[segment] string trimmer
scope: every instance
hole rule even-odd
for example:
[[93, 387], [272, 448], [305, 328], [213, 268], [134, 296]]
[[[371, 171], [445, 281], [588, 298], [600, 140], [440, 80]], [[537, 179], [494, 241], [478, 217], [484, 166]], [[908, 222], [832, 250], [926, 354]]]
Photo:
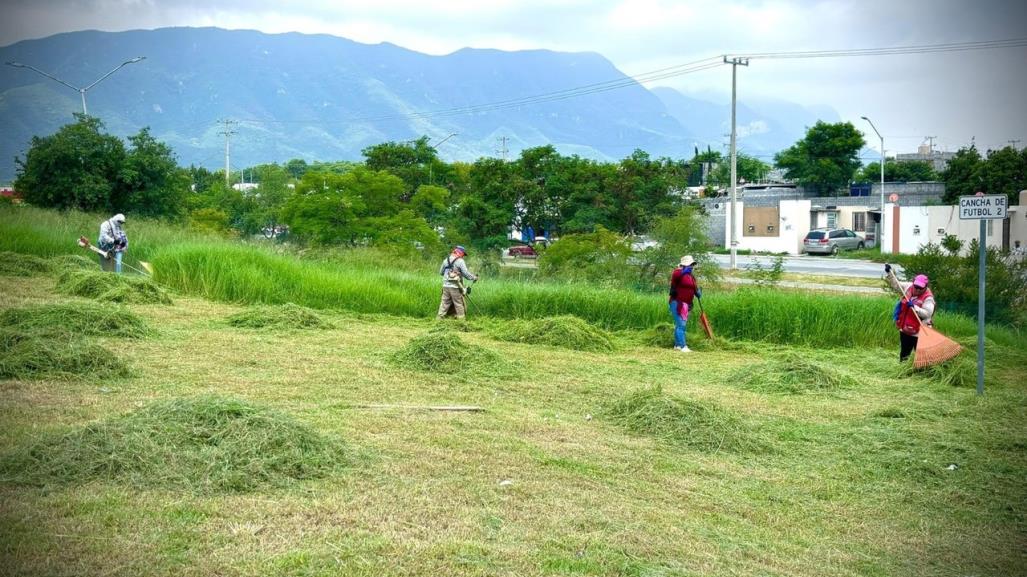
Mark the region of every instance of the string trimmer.
[[[112, 258], [112, 256], [109, 251], [105, 251], [91, 244], [87, 238], [81, 235], [78, 241], [79, 246], [87, 249], [99, 255], [108, 260]], [[138, 273], [147, 276], [152, 275], [152, 268], [149, 263], [140, 261], [140, 265], [146, 270], [141, 270], [129, 264], [123, 260], [122, 265], [129, 268]]]

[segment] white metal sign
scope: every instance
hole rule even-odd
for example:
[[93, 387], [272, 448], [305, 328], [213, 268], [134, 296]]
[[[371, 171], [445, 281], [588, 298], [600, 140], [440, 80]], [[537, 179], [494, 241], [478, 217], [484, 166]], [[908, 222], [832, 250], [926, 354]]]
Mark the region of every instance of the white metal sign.
[[1006, 195], [982, 195], [978, 196], [959, 196], [959, 218], [962, 220], [973, 220], [982, 219], [986, 220], [997, 219], [1005, 219], [1007, 216], [1007, 199]]

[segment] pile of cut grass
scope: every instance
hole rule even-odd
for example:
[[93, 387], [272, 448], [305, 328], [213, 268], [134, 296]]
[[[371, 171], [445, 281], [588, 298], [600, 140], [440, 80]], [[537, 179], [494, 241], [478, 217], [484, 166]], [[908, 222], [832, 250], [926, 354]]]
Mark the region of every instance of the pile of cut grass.
[[145, 304], [161, 304], [170, 305], [172, 301], [165, 291], [150, 278], [142, 277], [132, 277], [99, 271], [70, 269], [63, 272], [58, 279], [57, 290], [65, 294], [90, 298], [105, 302]]
[[38, 335], [66, 334], [76, 336], [103, 336], [137, 338], [144, 336], [148, 332], [145, 324], [139, 316], [121, 305], [81, 302], [74, 303], [39, 305], [8, 309], [0, 313], [0, 327], [6, 327], [19, 332]]
[[679, 398], [664, 393], [662, 387], [656, 386], [635, 391], [610, 404], [604, 411], [605, 416], [612, 422], [634, 433], [652, 437], [660, 441], [682, 446], [698, 451], [714, 453], [722, 450], [737, 452], [758, 451], [766, 448], [766, 443], [752, 432], [754, 428], [747, 425], [732, 413], [711, 402]]
[[37, 256], [17, 253], [3, 250], [0, 254], [0, 276], [19, 276], [19, 277], [40, 275], [50, 271], [50, 264], [47, 260]]
[[35, 378], [57, 378], [61, 379], [84, 378], [94, 378], [98, 379], [129, 376], [130, 372], [126, 364], [103, 346], [83, 339], [70, 336], [55, 338], [53, 334], [36, 333], [8, 328], [0, 328], [0, 378], [30, 379]]
[[728, 375], [727, 382], [736, 383], [748, 390], [763, 393], [799, 394], [825, 392], [856, 387], [859, 382], [848, 373], [827, 363], [816, 360], [810, 355], [792, 351], [788, 351], [772, 357], [756, 366], [749, 366], [740, 368]]
[[491, 337], [504, 341], [546, 345], [582, 351], [600, 352], [613, 350], [614, 345], [608, 332], [593, 326], [581, 319], [570, 315], [564, 315], [539, 319], [507, 321], [494, 327], [488, 331]]
[[249, 328], [260, 329], [267, 328], [283, 330], [290, 329], [322, 329], [333, 328], [333, 324], [312, 309], [291, 303], [286, 304], [254, 307], [228, 317], [227, 322], [230, 326], [241, 328]]
[[0, 483], [38, 486], [71, 484], [95, 481], [117, 482], [139, 487], [168, 487], [203, 492], [248, 492], [267, 486], [283, 486], [299, 480], [322, 477], [340, 469], [347, 461], [343, 444], [322, 435], [288, 415], [238, 400], [215, 397], [201, 397], [156, 402], [133, 412], [76, 428], [67, 432], [51, 434], [0, 458]]
[[428, 332], [411, 340], [408, 344], [394, 353], [391, 358], [397, 366], [436, 373], [446, 373], [458, 378], [465, 374], [473, 374], [498, 375], [510, 372], [511, 368], [498, 354], [489, 349], [476, 345], [465, 343], [456, 332], [446, 326], [437, 326]]
[[84, 270], [95, 271], [99, 269], [97, 261], [89, 258], [80, 254], [72, 255], [60, 255], [49, 258], [52, 269], [56, 271], [75, 270]]
[[899, 378], [920, 377], [943, 385], [960, 388], [976, 388], [977, 376], [977, 366], [975, 353], [965, 350], [954, 358], [942, 363], [918, 369], [914, 367], [913, 362], [905, 362], [898, 365], [895, 376]]

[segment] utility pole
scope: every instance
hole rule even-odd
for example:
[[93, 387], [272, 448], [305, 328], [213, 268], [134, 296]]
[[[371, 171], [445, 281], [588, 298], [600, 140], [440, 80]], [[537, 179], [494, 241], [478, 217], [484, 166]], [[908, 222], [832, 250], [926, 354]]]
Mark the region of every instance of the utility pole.
[[733, 270], [737, 269], [737, 232], [736, 228], [737, 198], [737, 172], [736, 141], [737, 137], [736, 126], [736, 105], [737, 69], [738, 65], [748, 66], [749, 58], [735, 58], [729, 59], [724, 55], [724, 62], [732, 65], [732, 90], [731, 113], [730, 160], [731, 195], [730, 216], [730, 268]]
[[497, 150], [501, 155], [504, 162], [507, 160], [507, 156], [508, 150], [506, 144], [509, 139], [504, 136], [496, 138], [499, 143], [500, 141], [500, 148]]
[[1007, 141], [1011, 144], [1014, 149], [1016, 149], [1018, 144], [1021, 142], [1021, 139], [1011, 139]]
[[223, 123], [224, 127], [219, 133], [225, 136], [226, 141], [225, 150], [225, 174], [226, 186], [231, 186], [230, 181], [230, 137], [237, 132], [230, 127], [237, 122], [230, 119], [225, 119], [218, 122]]
[[929, 144], [929, 156], [933, 158], [933, 140], [938, 137], [934, 136], [926, 136], [925, 139], [928, 140]]

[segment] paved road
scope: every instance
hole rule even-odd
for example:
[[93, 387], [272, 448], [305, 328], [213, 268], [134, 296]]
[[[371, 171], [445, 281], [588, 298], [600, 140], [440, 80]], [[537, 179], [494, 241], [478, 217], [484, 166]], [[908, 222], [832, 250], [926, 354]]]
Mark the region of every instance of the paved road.
[[[784, 257], [784, 272], [794, 273], [869, 278], [879, 278], [883, 273], [883, 264], [861, 260], [827, 257], [815, 257], [804, 255]], [[752, 264], [754, 260], [766, 268], [772, 265], [774, 256], [737, 255], [737, 268], [742, 269]], [[720, 267], [725, 269], [729, 267], [730, 255], [712, 255]], [[897, 267], [897, 272], [901, 273], [901, 269]]]

